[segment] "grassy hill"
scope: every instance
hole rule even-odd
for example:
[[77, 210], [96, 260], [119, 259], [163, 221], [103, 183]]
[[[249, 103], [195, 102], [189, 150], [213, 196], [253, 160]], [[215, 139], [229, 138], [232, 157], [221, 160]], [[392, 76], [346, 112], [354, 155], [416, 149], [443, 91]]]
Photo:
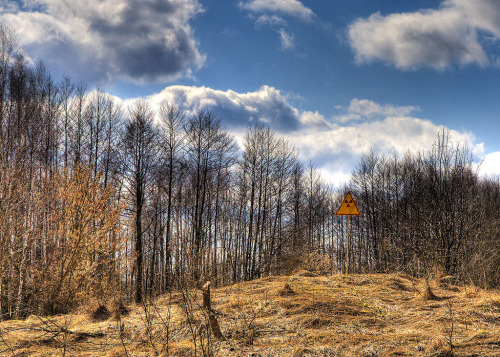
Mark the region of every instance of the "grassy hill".
[[208, 318], [201, 306], [201, 292], [196, 290], [166, 295], [149, 304], [128, 307], [121, 314], [103, 309], [69, 315], [50, 317], [31, 316], [24, 321], [8, 321], [0, 323], [0, 355], [13, 356], [199, 356], [207, 355], [228, 356], [483, 356], [500, 356], [500, 292], [483, 290], [475, 287], [453, 285], [453, 278], [447, 277], [427, 283], [405, 275], [387, 274], [379, 275], [319, 276], [303, 271], [295, 275], [270, 277], [212, 290], [212, 307], [224, 336], [223, 340], [214, 339], [208, 331]]

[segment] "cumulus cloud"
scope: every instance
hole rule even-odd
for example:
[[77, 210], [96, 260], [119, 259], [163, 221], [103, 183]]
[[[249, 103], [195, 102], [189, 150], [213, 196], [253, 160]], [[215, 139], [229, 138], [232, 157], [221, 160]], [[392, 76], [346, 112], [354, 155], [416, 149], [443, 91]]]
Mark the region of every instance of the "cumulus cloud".
[[251, 0], [244, 2], [240, 2], [239, 5], [241, 8], [249, 11], [255, 13], [278, 13], [295, 17], [305, 20], [309, 21], [313, 19], [315, 15], [313, 11], [305, 6], [298, 0]]
[[191, 68], [198, 68], [203, 65], [205, 58], [198, 50], [189, 21], [203, 10], [197, 0], [176, 0], [172, 1], [152, 0], [91, 0], [85, 1], [45, 0], [26, 2], [23, 8], [12, 7], [3, 9], [1, 20], [17, 30], [21, 43], [31, 57], [42, 57], [49, 62], [53, 62], [67, 71], [82, 72], [91, 80], [120, 78], [137, 82], [164, 82], [178, 78], [190, 72]]
[[314, 112], [310, 111], [305, 111], [300, 114], [299, 120], [303, 127], [310, 128], [314, 128], [318, 130], [328, 130], [332, 128], [332, 124], [325, 119], [323, 115], [322, 115], [317, 111]]
[[[362, 155], [372, 149], [379, 153], [390, 155], [403, 155], [409, 150], [418, 151], [431, 149], [438, 134], [443, 128], [428, 120], [412, 116], [419, 108], [414, 106], [397, 106], [377, 103], [366, 99], [354, 99], [345, 107], [340, 108], [346, 116], [356, 114], [355, 120], [342, 121], [337, 118], [328, 119], [318, 112], [300, 110], [291, 105], [288, 96], [277, 89], [269, 86], [264, 86], [254, 92], [240, 93], [231, 90], [223, 91], [205, 87], [171, 86], [148, 98], [154, 105], [158, 105], [163, 101], [174, 102], [184, 107], [190, 116], [200, 110], [211, 111], [219, 116], [241, 145], [244, 130], [252, 123], [265, 123], [289, 139], [299, 150], [304, 162], [312, 161], [326, 179], [337, 185], [344, 183]], [[477, 143], [473, 134], [449, 129], [451, 142], [465, 144], [471, 149], [476, 160], [480, 161], [484, 153], [483, 143]]]
[[443, 70], [455, 64], [486, 66], [493, 62], [481, 44], [481, 39], [485, 32], [497, 42], [500, 40], [500, 20], [498, 16], [500, 12], [500, 3], [496, 0], [479, 0], [475, 1], [461, 0], [445, 0], [438, 9], [430, 9], [413, 12], [390, 14], [386, 16], [376, 13], [367, 18], [358, 19], [351, 24], [348, 29], [348, 38], [358, 63], [369, 63], [376, 60], [391, 64], [402, 70], [412, 70], [423, 67], [429, 67], [439, 70]]
[[496, 0], [477, 0], [473, 1], [467, 0], [448, 0], [446, 3], [451, 7], [456, 9], [464, 14], [467, 18], [467, 22], [473, 27], [493, 34], [497, 39], [500, 38], [500, 18], [498, 15], [500, 11], [500, 3]]
[[482, 161], [478, 167], [478, 171], [481, 176], [486, 177], [495, 177], [500, 178], [500, 152], [493, 152], [485, 155]]
[[[368, 121], [346, 125], [333, 125], [330, 130], [313, 131], [305, 130], [294, 133], [296, 140], [304, 149], [305, 155], [313, 157], [334, 155], [348, 152], [355, 156], [365, 153], [372, 149], [378, 152], [390, 155], [394, 153], [401, 155], [410, 149], [416, 151], [429, 149], [435, 141], [437, 134], [442, 128], [428, 120], [412, 117], [386, 117], [386, 118], [374, 121]], [[450, 137], [453, 142], [467, 144], [472, 147], [476, 146], [474, 136], [469, 133], [462, 133], [450, 129]]]
[[169, 86], [159, 93], [152, 95], [148, 99], [156, 106], [165, 101], [177, 103], [185, 109], [189, 116], [201, 110], [213, 112], [221, 117], [228, 126], [232, 129], [246, 128], [249, 124], [256, 123], [266, 124], [275, 129], [284, 132], [295, 130], [300, 126], [300, 114], [298, 110], [288, 103], [287, 96], [282, 94], [278, 89], [265, 85], [255, 92], [239, 93], [231, 90], [225, 91], [217, 90], [205, 87], [183, 86]]
[[[413, 152], [430, 150], [435, 142], [437, 135], [444, 127], [433, 124], [431, 121], [413, 117], [389, 117], [379, 120], [360, 123], [356, 122], [349, 125], [334, 125], [328, 130], [298, 130], [289, 136], [300, 151], [302, 159], [306, 161], [312, 161], [322, 172], [327, 173], [326, 177], [340, 179], [350, 174], [359, 161], [361, 155], [372, 149], [377, 153], [389, 156], [395, 155], [402, 156], [408, 151]], [[473, 134], [449, 129], [450, 141], [456, 144], [466, 145], [472, 149], [476, 161], [480, 160], [483, 154], [482, 144], [477, 144]], [[336, 185], [341, 185], [344, 181], [330, 181]]]

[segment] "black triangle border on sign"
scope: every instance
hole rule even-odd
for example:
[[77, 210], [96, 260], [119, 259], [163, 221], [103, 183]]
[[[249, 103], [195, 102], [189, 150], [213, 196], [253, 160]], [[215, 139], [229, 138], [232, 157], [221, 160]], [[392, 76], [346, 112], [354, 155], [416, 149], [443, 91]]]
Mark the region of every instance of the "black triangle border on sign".
[[[336, 213], [337, 216], [348, 216], [353, 215], [357, 216], [362, 215], [357, 207], [357, 206], [353, 197], [352, 196], [351, 192], [347, 192], [346, 196], [345, 197], [342, 201], [342, 203]], [[344, 206], [344, 203], [348, 205], [346, 206], [349, 207], [350, 202], [347, 201], [348, 196], [350, 196], [352, 201], [352, 203], [357, 212], [358, 213], [348, 213], [350, 214], [343, 213], [339, 213]]]

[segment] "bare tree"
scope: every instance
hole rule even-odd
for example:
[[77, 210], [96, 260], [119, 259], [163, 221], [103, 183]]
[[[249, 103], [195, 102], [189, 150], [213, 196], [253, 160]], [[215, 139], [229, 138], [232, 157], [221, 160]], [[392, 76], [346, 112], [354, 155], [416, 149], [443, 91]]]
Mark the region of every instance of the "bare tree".
[[189, 119], [185, 126], [186, 138], [186, 149], [190, 179], [190, 189], [192, 210], [191, 219], [191, 252], [193, 260], [191, 264], [192, 277], [196, 283], [201, 277], [202, 266], [201, 262], [209, 256], [210, 246], [207, 239], [210, 235], [210, 230], [207, 230], [205, 222], [210, 217], [208, 213], [210, 208], [211, 190], [217, 183], [217, 178], [222, 168], [231, 166], [235, 150], [235, 144], [226, 130], [222, 129], [220, 119], [210, 112], [201, 112]]
[[151, 179], [152, 170], [158, 162], [158, 129], [153, 125], [154, 113], [146, 101], [137, 101], [129, 111], [129, 121], [126, 125], [123, 137], [123, 151], [125, 163], [125, 176], [129, 192], [129, 196], [132, 215], [134, 221], [133, 228], [135, 236], [135, 267], [136, 271], [135, 292], [135, 300], [138, 304], [143, 298], [143, 235], [144, 231], [143, 224], [143, 216], [147, 202], [147, 192]]
[[163, 187], [167, 196], [166, 221], [164, 253], [162, 257], [164, 261], [164, 277], [163, 277], [165, 289], [169, 290], [171, 275], [171, 253], [170, 249], [172, 232], [172, 211], [174, 187], [174, 179], [176, 170], [180, 164], [184, 141], [184, 135], [182, 130], [185, 120], [185, 116], [181, 108], [172, 103], [164, 103], [160, 108], [159, 112], [161, 123], [162, 139], [161, 143], [164, 155], [164, 161], [165, 171], [167, 179]]

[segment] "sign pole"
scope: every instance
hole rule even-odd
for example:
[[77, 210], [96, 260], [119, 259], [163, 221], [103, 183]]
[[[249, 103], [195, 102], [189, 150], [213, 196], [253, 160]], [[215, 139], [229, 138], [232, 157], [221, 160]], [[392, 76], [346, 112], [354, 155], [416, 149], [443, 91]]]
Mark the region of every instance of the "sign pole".
[[349, 215], [347, 215], [347, 242], [346, 259], [346, 275], [350, 274], [349, 273]]
[[336, 214], [338, 216], [347, 216], [346, 244], [346, 275], [349, 274], [349, 220], [351, 215], [359, 216], [360, 213], [354, 201], [350, 192], [348, 192], [345, 197], [341, 205]]

